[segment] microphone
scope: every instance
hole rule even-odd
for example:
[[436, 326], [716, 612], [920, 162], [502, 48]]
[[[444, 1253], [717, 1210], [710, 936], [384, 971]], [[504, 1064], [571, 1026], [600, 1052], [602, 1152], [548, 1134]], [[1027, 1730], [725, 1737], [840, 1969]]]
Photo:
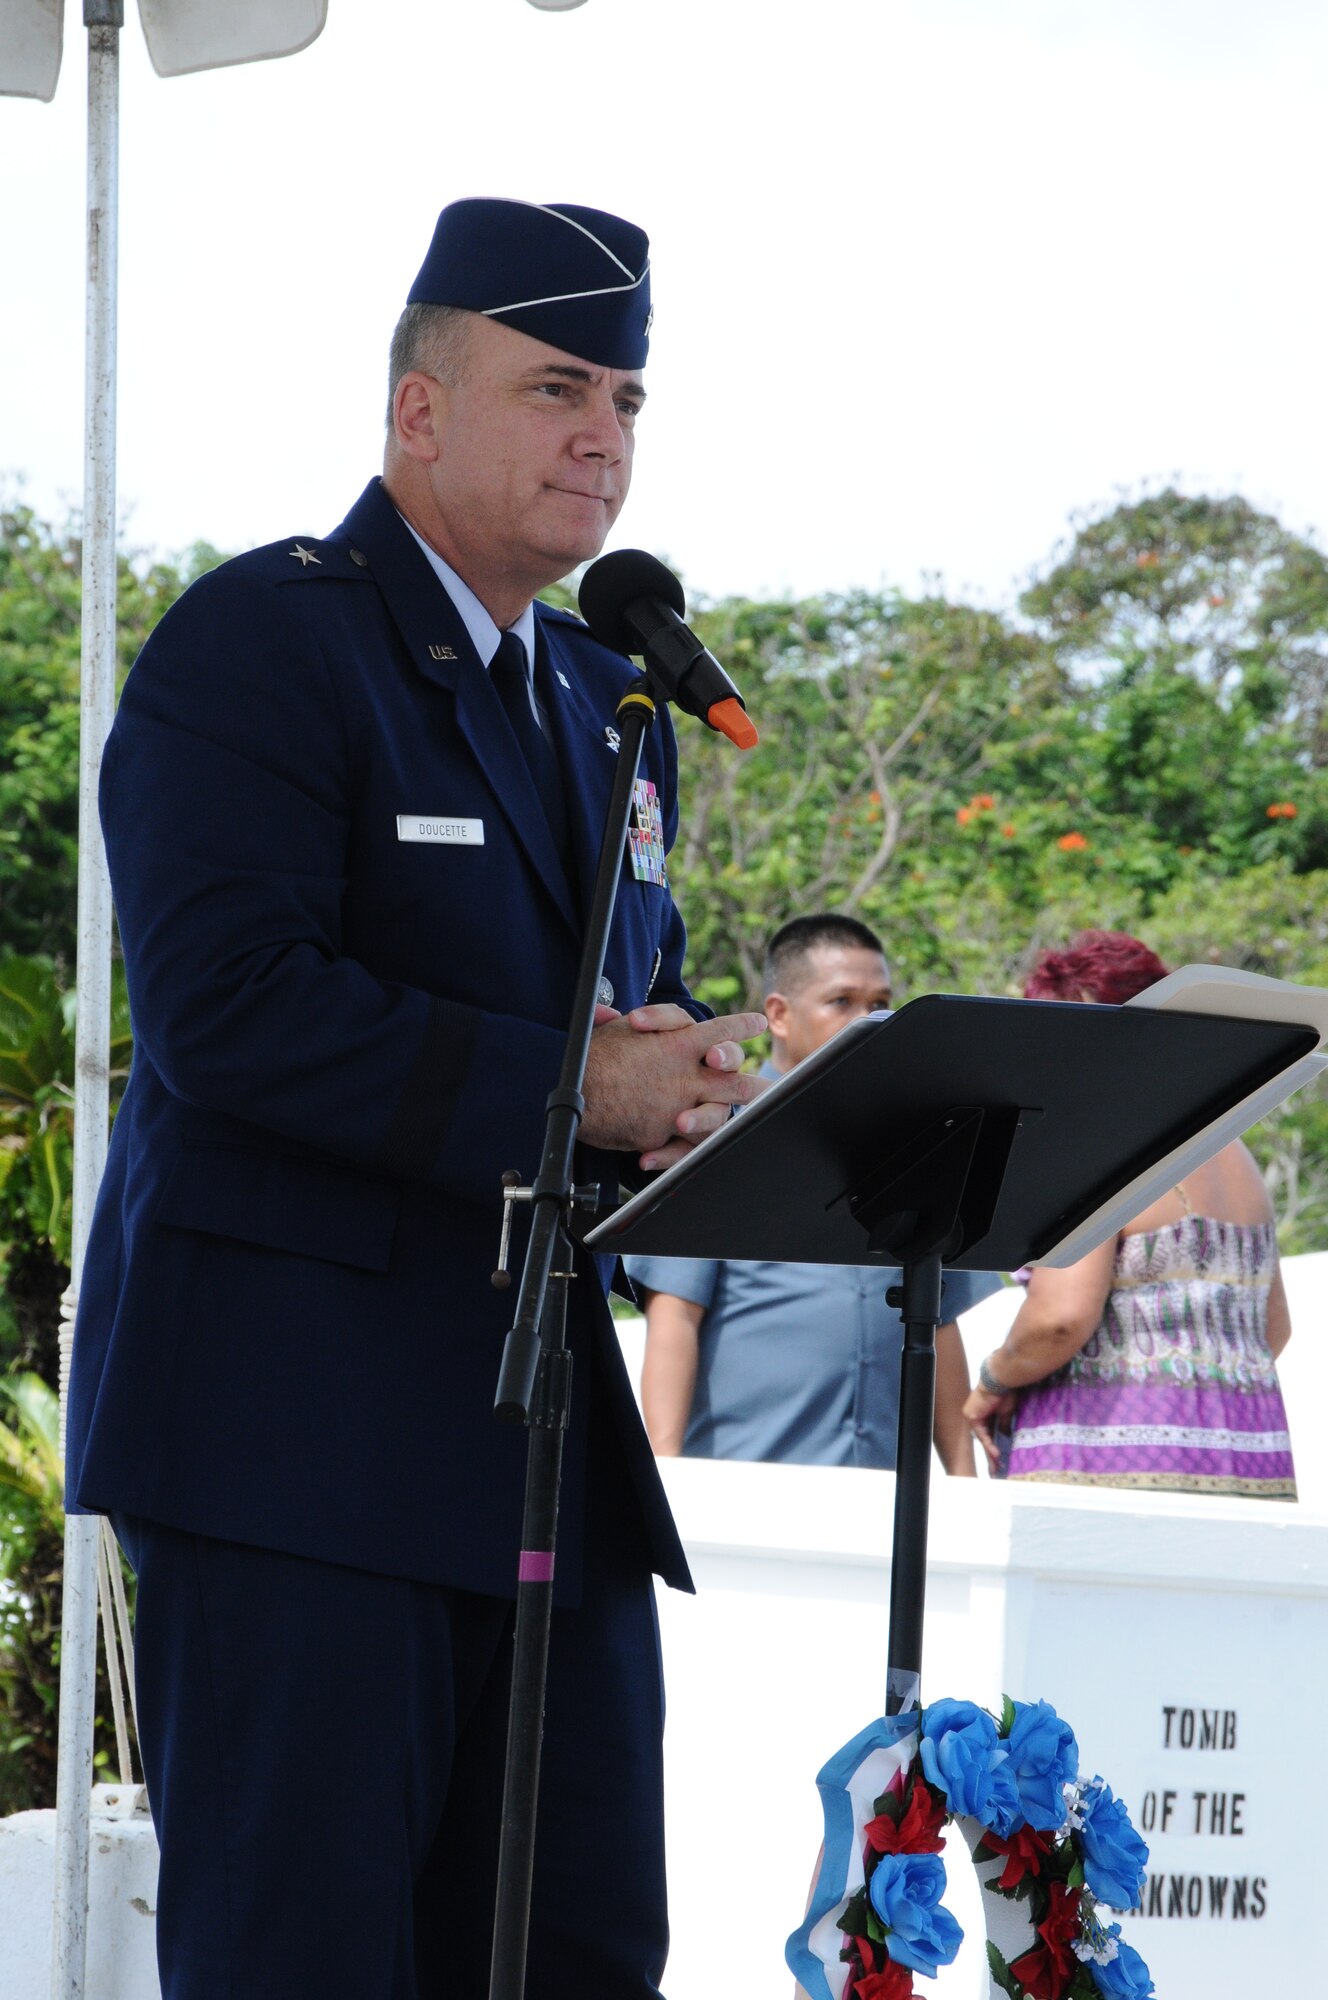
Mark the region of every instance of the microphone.
[[627, 549], [601, 557], [588, 568], [579, 586], [579, 609], [594, 638], [616, 652], [643, 655], [647, 669], [669, 699], [744, 749], [755, 747], [759, 735], [745, 711], [745, 702], [722, 666], [684, 622], [686, 599], [680, 580], [658, 559], [644, 551]]

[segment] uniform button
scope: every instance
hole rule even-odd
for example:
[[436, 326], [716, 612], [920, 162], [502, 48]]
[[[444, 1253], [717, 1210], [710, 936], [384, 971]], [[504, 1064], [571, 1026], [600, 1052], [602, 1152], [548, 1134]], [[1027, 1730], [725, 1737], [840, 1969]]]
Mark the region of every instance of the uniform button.
[[368, 567], [368, 559], [364, 553], [356, 548], [352, 547], [349, 550], [350, 559], [357, 565], [361, 567]]

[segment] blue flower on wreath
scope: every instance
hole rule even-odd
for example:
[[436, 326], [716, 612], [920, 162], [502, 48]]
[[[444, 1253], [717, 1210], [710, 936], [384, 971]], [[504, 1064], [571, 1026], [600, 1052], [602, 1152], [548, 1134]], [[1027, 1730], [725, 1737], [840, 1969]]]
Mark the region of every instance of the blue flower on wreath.
[[934, 1854], [882, 1854], [870, 1879], [869, 1895], [874, 1910], [887, 1930], [885, 1948], [894, 1962], [934, 1978], [939, 1965], [953, 1963], [964, 1934], [959, 1924], [940, 1904], [946, 1881], [944, 1862]]
[[1006, 1748], [990, 1715], [973, 1703], [946, 1698], [929, 1706], [922, 1715], [920, 1749], [924, 1772], [929, 1782], [945, 1793], [951, 1812], [972, 1816], [1004, 1838], [1022, 1818], [1020, 1798]]
[[1078, 1778], [1078, 1748], [1072, 1731], [1046, 1700], [1031, 1704], [1013, 1702], [1014, 1719], [1004, 1742], [1023, 1817], [1030, 1826], [1039, 1831], [1056, 1831], [1066, 1819], [1064, 1787]]
[[1138, 1952], [1121, 1938], [1119, 1925], [1112, 1925], [1107, 1935], [1116, 1943], [1116, 1953], [1104, 1960], [1095, 1960], [1091, 1965], [1092, 1978], [1104, 2000], [1152, 2000], [1155, 1992], [1154, 1983], [1146, 1963]]
[[1094, 1897], [1114, 1908], [1128, 1910], [1138, 1905], [1142, 1894], [1149, 1848], [1133, 1827], [1126, 1808], [1099, 1776], [1094, 1778], [1084, 1789], [1076, 1810], [1080, 1818], [1079, 1835], [1085, 1878]]

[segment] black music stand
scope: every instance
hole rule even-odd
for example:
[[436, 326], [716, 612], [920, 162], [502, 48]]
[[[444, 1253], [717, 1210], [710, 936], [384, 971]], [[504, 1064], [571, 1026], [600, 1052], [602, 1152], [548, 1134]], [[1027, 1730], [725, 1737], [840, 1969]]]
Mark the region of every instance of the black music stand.
[[1317, 1052], [1328, 1028], [1328, 993], [1216, 968], [1186, 968], [1126, 1007], [937, 996], [853, 1025], [786, 1076], [742, 1115], [587, 1235], [593, 1249], [720, 1259], [899, 1265], [904, 1326], [889, 1624], [887, 1714], [919, 1701], [935, 1362], [944, 1268], [1011, 1271], [1032, 1262], [1073, 1263], [1326, 1064]]

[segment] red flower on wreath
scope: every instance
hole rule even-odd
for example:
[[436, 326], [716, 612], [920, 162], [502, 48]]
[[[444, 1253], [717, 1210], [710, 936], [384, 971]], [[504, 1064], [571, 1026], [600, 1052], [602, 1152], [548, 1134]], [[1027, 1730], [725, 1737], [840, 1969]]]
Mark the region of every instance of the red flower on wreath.
[[910, 1970], [887, 1958], [882, 1969], [871, 1972], [854, 1984], [852, 1991], [857, 2000], [914, 2000], [914, 1989]]
[[850, 1972], [849, 1992], [857, 2000], [916, 2000], [910, 1969], [896, 1963], [890, 1958], [883, 1947], [875, 1947], [867, 1938], [854, 1938], [853, 1947], [863, 1968], [863, 1974], [855, 1980]]
[[1006, 1865], [999, 1879], [999, 1887], [1005, 1891], [1016, 1887], [1026, 1874], [1037, 1876], [1041, 1874], [1043, 1861], [1051, 1851], [1054, 1836], [1049, 1832], [1041, 1832], [1025, 1824], [1016, 1829], [1006, 1840], [989, 1830], [983, 1836], [983, 1847], [1006, 1857]]
[[880, 1814], [864, 1827], [866, 1843], [877, 1853], [939, 1853], [946, 1843], [940, 1831], [947, 1815], [945, 1806], [936, 1802], [925, 1782], [915, 1777], [906, 1807], [897, 1821], [887, 1813]]
[[1079, 1936], [1081, 1925], [1081, 1891], [1053, 1881], [1048, 1890], [1050, 1900], [1047, 1915], [1037, 1927], [1037, 1934], [1043, 1941], [1011, 1963], [1009, 1969], [1012, 1975], [1024, 1988], [1029, 2000], [1063, 2000], [1080, 1963], [1072, 1950], [1072, 1941]]

